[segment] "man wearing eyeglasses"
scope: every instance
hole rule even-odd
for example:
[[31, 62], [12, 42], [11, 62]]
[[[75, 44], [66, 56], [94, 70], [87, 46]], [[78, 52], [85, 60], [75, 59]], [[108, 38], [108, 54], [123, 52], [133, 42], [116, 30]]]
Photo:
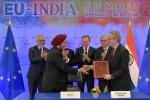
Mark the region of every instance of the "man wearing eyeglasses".
[[[109, 43], [109, 37], [104, 35], [102, 37], [101, 35], [100, 41], [101, 47], [97, 48], [95, 53], [94, 60], [97, 61], [108, 61], [108, 59], [111, 54], [111, 52], [113, 48], [109, 46], [110, 41]], [[99, 78], [98, 80], [99, 88], [101, 92], [106, 92], [104, 91], [105, 89], [108, 85], [108, 81], [103, 78]]]
[[36, 90], [41, 91], [42, 85], [42, 80], [43, 74], [45, 70], [46, 63], [47, 53], [49, 51], [45, 46], [44, 48], [45, 42], [45, 37], [43, 35], [39, 35], [36, 37], [37, 43], [38, 44], [34, 46], [30, 48], [29, 47], [29, 52], [28, 56], [29, 56], [30, 65], [27, 76], [28, 80], [29, 90], [30, 96], [30, 100], [33, 100], [34, 94], [38, 91]]
[[114, 48], [112, 51], [111, 57], [110, 57], [109, 61], [110, 73], [109, 75], [105, 75], [104, 78], [105, 79], [110, 81], [109, 87], [109, 91], [130, 91], [131, 87], [131, 79], [130, 77], [128, 65], [129, 61], [129, 51], [120, 43], [121, 39], [120, 33], [117, 31], [112, 31], [109, 33], [110, 39], [110, 46]]

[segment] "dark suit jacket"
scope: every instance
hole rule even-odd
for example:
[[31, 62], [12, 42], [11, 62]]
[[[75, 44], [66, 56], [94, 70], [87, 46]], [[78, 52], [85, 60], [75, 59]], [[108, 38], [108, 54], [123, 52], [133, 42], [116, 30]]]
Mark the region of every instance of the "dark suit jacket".
[[[97, 61], [102, 61], [102, 55], [100, 55], [104, 52], [103, 47], [98, 47], [100, 48], [97, 48], [94, 56], [94, 60]], [[104, 59], [104, 60], [108, 60], [108, 59], [112, 52], [112, 47], [109, 46], [108, 49], [107, 53]]]
[[129, 52], [125, 47], [120, 44], [119, 45], [118, 47], [117, 47], [115, 52], [113, 56], [109, 59], [110, 73], [113, 77], [114, 78], [110, 80], [110, 87], [109, 87], [111, 91], [115, 91], [130, 90], [131, 88], [130, 89], [131, 80], [129, 72], [128, 64], [129, 62]]
[[[46, 61], [42, 58], [40, 57], [41, 53], [41, 52], [37, 45], [35, 46], [34, 46], [30, 48], [29, 47], [29, 52], [28, 57], [29, 55], [30, 66], [27, 74], [27, 78], [33, 80], [33, 81], [40, 77], [39, 75], [43, 75], [43, 74], [45, 70]], [[44, 47], [43, 50], [48, 52], [49, 50], [48, 49]]]
[[[104, 59], [103, 58], [101, 54], [104, 52], [103, 47], [101, 47], [97, 48], [95, 53], [94, 60], [97, 61], [103, 61], [101, 60], [106, 61], [108, 61], [108, 59], [111, 55], [112, 54], [112, 50], [113, 48], [109, 46], [107, 52], [107, 53]], [[99, 78], [98, 81], [99, 79], [98, 85], [99, 83], [99, 89], [102, 91], [100, 92], [104, 92], [105, 87], [109, 84], [109, 81], [108, 81], [103, 78]]]
[[[74, 51], [68, 48], [66, 48], [64, 49], [69, 51], [69, 54], [66, 56], [69, 58], [69, 62], [65, 63], [71, 67], [75, 66], [76, 64], [75, 56]], [[68, 85], [73, 85], [73, 82], [71, 82], [68, 80], [67, 85], [70, 86]], [[66, 77], [68, 77], [68, 75], [66, 73]]]
[[54, 89], [56, 89], [58, 91], [66, 90], [67, 82], [67, 78], [66, 76], [68, 73], [77, 74], [78, 70], [76, 69], [71, 68], [69, 65], [68, 66], [64, 60], [63, 61], [62, 51], [56, 47], [52, 47], [54, 48], [51, 48], [48, 54], [47, 60], [46, 63], [46, 67], [45, 72], [43, 77], [42, 86], [42, 90], [45, 92], [50, 92]]
[[[88, 60], [83, 61], [83, 55], [84, 51], [83, 47], [80, 47], [76, 49], [76, 55], [75, 53], [76, 57], [76, 61], [79, 69], [80, 68], [84, 66], [82, 65], [93, 65], [93, 61], [95, 52], [95, 48], [91, 47], [89, 47], [88, 55], [91, 60], [90, 61], [86, 61]], [[90, 73], [88, 75], [84, 75], [85, 77], [83, 78], [93, 78], [93, 71], [91, 70], [87, 71]]]
[[69, 50], [69, 54], [67, 55], [70, 60], [68, 61], [70, 62], [66, 63], [72, 67], [76, 65], [75, 55], [73, 50], [66, 48], [66, 50]]

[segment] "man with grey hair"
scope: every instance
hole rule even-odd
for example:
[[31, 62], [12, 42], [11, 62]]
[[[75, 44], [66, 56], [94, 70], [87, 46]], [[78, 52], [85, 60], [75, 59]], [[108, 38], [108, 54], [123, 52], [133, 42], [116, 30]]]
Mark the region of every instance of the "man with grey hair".
[[29, 56], [30, 65], [27, 76], [28, 80], [29, 90], [30, 96], [30, 100], [33, 100], [34, 94], [38, 91], [36, 90], [41, 91], [42, 86], [42, 82], [43, 74], [45, 70], [46, 62], [47, 54], [49, 50], [48, 49], [44, 47], [45, 43], [45, 37], [42, 35], [37, 35], [36, 39], [37, 43], [38, 44], [34, 46], [30, 48], [29, 47], [29, 52], [28, 56]]
[[111, 31], [109, 34], [110, 42], [110, 46], [114, 48], [112, 51], [111, 57], [109, 59], [110, 74], [109, 75], [105, 75], [104, 78], [105, 79], [110, 81], [109, 87], [109, 91], [129, 91], [131, 88], [131, 79], [130, 77], [128, 65], [129, 61], [129, 51], [120, 43], [121, 39], [120, 33], [117, 31]]
[[[104, 35], [100, 37], [100, 41], [101, 47], [97, 48], [95, 53], [94, 60], [97, 61], [108, 61], [108, 59], [111, 54], [111, 52], [113, 48], [109, 46], [110, 41], [109, 43], [109, 37], [105, 35]], [[98, 81], [99, 88], [101, 92], [105, 92], [105, 89], [108, 85], [109, 81], [103, 78], [99, 78]]]

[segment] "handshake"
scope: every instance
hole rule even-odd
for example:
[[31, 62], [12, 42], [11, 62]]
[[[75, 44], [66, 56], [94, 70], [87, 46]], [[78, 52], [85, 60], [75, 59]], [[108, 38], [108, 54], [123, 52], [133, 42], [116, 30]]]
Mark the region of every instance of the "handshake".
[[82, 65], [84, 66], [80, 68], [79, 71], [80, 72], [84, 74], [89, 74], [88, 71], [92, 69], [93, 69], [93, 65]]

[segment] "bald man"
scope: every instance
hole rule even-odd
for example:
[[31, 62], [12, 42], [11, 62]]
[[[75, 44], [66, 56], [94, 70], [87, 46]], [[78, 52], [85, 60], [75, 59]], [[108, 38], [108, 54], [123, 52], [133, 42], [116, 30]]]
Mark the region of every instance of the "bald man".
[[48, 49], [44, 47], [45, 43], [45, 37], [43, 35], [39, 35], [36, 37], [37, 45], [33, 46], [34, 47], [29, 48], [29, 55], [28, 53], [29, 57], [30, 65], [27, 76], [28, 80], [29, 90], [30, 96], [30, 100], [33, 100], [34, 94], [38, 91], [36, 90], [41, 91], [42, 84], [42, 80], [43, 74], [45, 70], [46, 63], [47, 53], [49, 51]]

